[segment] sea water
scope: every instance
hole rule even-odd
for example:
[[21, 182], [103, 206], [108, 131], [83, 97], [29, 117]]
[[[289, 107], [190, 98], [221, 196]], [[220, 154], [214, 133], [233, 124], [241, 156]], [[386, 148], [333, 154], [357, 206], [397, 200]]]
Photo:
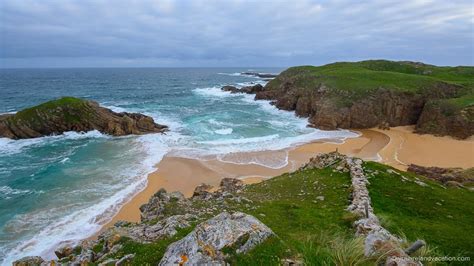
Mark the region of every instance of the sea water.
[[[61, 242], [76, 243], [100, 230], [100, 225], [108, 221], [127, 200], [145, 187], [147, 174], [155, 170], [156, 165], [167, 153], [188, 158], [202, 158], [210, 156], [233, 163], [252, 163], [274, 168], [284, 167], [287, 162], [286, 153], [280, 153], [270, 160], [263, 161], [225, 156], [230, 153], [250, 151], [278, 150], [318, 139], [343, 139], [357, 135], [346, 130], [332, 131], [323, 131], [307, 127], [306, 119], [296, 117], [292, 112], [278, 110], [267, 101], [253, 101], [253, 95], [228, 93], [220, 90], [223, 85], [245, 86], [259, 83], [264, 85], [266, 80], [238, 74], [248, 68], [134, 68], [90, 69], [0, 69], [0, 113], [13, 113], [27, 107], [63, 96], [73, 96], [93, 100], [117, 112], [139, 112], [152, 116], [156, 122], [170, 126], [168, 134], [152, 134], [140, 136], [112, 137], [96, 131], [79, 133], [69, 132], [62, 135], [23, 140], [11, 140], [0, 137], [0, 264], [9, 265], [13, 260], [30, 255], [41, 255], [46, 258], [54, 258], [54, 250]], [[280, 69], [252, 69], [251, 71], [271, 73], [279, 73]]]

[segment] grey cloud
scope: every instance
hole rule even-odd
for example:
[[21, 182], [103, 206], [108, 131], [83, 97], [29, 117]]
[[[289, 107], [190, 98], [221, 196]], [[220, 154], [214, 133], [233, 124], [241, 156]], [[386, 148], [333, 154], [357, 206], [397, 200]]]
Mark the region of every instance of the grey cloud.
[[403, 60], [416, 60], [445, 65], [472, 65], [474, 44], [473, 37], [474, 13], [471, 1], [416, 0], [412, 1], [374, 0], [361, 1], [341, 0], [327, 1], [297, 0], [293, 1], [199, 0], [195, 1], [149, 0], [137, 1], [113, 0], [0, 0], [0, 49], [1, 67], [72, 66], [281, 66], [301, 64], [321, 64], [338, 60], [357, 60], [371, 58], [383, 58]]

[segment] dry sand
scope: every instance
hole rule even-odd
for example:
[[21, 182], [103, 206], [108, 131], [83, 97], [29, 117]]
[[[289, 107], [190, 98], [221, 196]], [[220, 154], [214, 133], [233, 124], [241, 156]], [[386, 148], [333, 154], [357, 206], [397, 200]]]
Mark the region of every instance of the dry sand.
[[139, 207], [146, 202], [159, 188], [164, 188], [168, 191], [180, 191], [186, 196], [191, 196], [195, 187], [202, 183], [218, 186], [221, 179], [225, 177], [241, 178], [247, 183], [254, 183], [298, 168], [316, 154], [323, 152], [329, 152], [337, 150], [344, 154], [358, 157], [368, 160], [373, 160], [383, 162], [399, 169], [405, 170], [408, 164], [412, 163], [425, 166], [458, 167], [466, 168], [474, 166], [474, 137], [467, 140], [456, 140], [450, 137], [437, 137], [430, 135], [420, 135], [412, 133], [413, 127], [396, 127], [389, 130], [370, 129], [366, 130], [360, 130], [361, 136], [353, 139], [348, 139], [343, 143], [332, 143], [328, 140], [305, 144], [289, 150], [246, 153], [235, 153], [224, 156], [225, 161], [246, 159], [250, 158], [254, 161], [280, 161], [289, 158], [286, 166], [276, 169], [254, 164], [240, 164], [225, 162], [215, 159], [210, 159], [205, 161], [167, 156], [157, 165], [157, 171], [149, 175], [147, 187], [124, 205], [116, 216], [102, 228], [106, 228], [119, 220], [136, 222], [140, 220], [140, 214]]

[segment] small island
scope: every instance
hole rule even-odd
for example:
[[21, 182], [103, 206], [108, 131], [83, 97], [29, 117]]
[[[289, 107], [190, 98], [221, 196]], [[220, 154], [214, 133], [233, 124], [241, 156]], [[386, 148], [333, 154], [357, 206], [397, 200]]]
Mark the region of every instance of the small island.
[[0, 115], [0, 137], [4, 137], [12, 139], [24, 139], [61, 134], [68, 131], [85, 132], [94, 130], [98, 130], [102, 133], [114, 136], [120, 136], [133, 134], [138, 135], [150, 133], [161, 133], [167, 130], [167, 126], [156, 124], [152, 118], [143, 114], [122, 112], [123, 113], [116, 113], [111, 110], [100, 106], [97, 102], [71, 97], [64, 97], [59, 99], [53, 100], [21, 111], [15, 114], [6, 114]]

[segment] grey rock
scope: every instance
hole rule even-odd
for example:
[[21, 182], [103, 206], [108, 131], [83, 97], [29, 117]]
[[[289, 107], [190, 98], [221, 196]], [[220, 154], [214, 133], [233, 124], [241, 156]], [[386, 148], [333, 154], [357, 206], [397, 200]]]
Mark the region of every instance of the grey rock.
[[239, 191], [240, 190], [244, 187], [244, 184], [242, 180], [233, 178], [223, 178], [220, 183], [220, 187], [219, 190], [223, 192], [225, 191], [226, 192], [234, 193]]
[[128, 261], [129, 262], [136, 256], [133, 254], [129, 254], [127, 255], [126, 255], [119, 260], [117, 261], [115, 265], [118, 266], [126, 265]]
[[118, 260], [116, 259], [111, 258], [109, 259], [108, 259], [105, 261], [98, 264], [100, 266], [112, 266], [116, 265], [116, 264]]
[[14, 261], [12, 265], [15, 266], [39, 266], [43, 263], [46, 262], [39, 256], [26, 256], [28, 257], [24, 257], [16, 261]]
[[195, 188], [195, 189], [192, 196], [193, 199], [199, 199], [204, 200], [209, 199], [213, 197], [212, 193], [210, 191], [213, 187], [207, 184], [205, 184], [203, 183]]
[[81, 254], [80, 254], [77, 256], [75, 258], [71, 263], [71, 265], [87, 265], [93, 262], [94, 262], [95, 257], [96, 257], [94, 252], [93, 251], [89, 249], [84, 249], [86, 250], [82, 250]]
[[70, 256], [73, 252], [73, 248], [71, 246], [67, 245], [62, 247], [61, 247], [54, 251], [54, 252], [58, 259], [59, 259]]
[[274, 234], [271, 229], [252, 216], [239, 212], [231, 214], [224, 212], [198, 225], [192, 232], [182, 239], [169, 245], [159, 265], [173, 265], [185, 262], [190, 265], [215, 265], [224, 264], [225, 255], [221, 250], [225, 247], [234, 247], [237, 253], [244, 253], [249, 251], [269, 237]]

